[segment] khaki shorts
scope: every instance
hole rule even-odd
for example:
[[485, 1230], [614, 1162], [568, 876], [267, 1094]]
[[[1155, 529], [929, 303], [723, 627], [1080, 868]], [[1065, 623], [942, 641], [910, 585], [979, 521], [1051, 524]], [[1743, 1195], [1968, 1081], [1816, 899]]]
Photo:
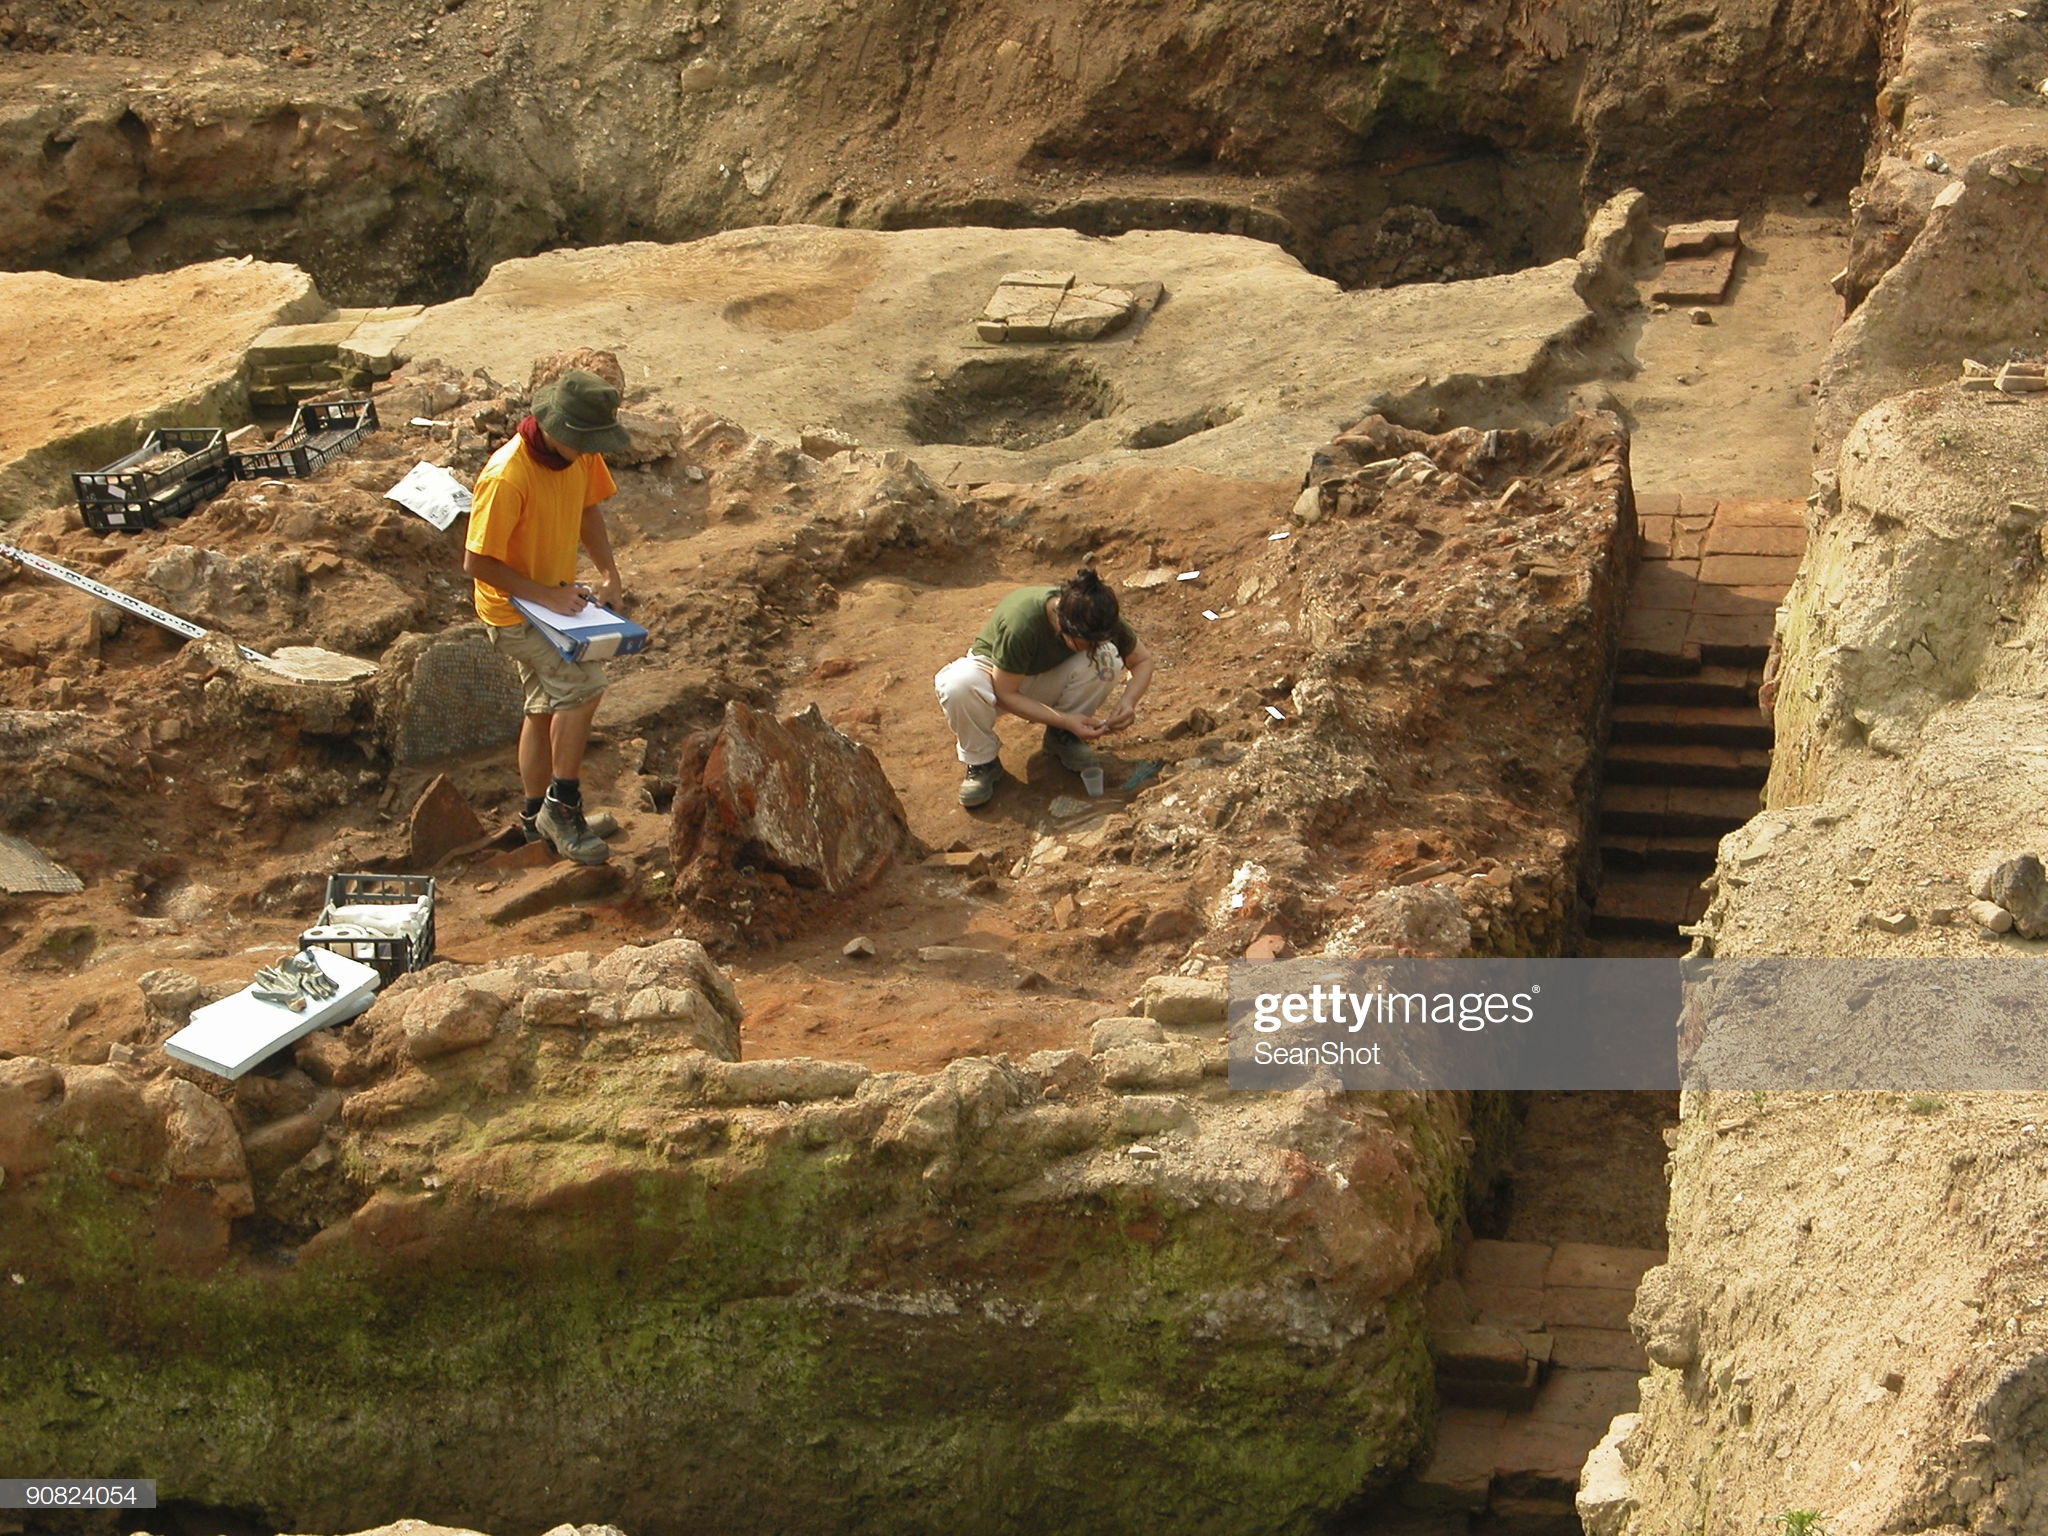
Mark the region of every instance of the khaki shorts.
[[518, 674], [524, 695], [523, 708], [526, 715], [547, 715], [576, 708], [601, 696], [607, 683], [603, 662], [575, 662], [564, 657], [530, 622], [509, 626], [484, 625], [492, 647], [512, 662]]

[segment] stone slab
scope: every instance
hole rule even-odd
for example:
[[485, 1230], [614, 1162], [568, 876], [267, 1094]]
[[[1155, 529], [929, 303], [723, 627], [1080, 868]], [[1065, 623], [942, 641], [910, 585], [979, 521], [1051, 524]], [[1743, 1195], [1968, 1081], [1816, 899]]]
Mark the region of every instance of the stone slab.
[[1550, 1330], [1554, 1339], [1553, 1364], [1560, 1368], [1597, 1369], [1644, 1372], [1648, 1369], [1647, 1355], [1629, 1331], [1571, 1327], [1557, 1327]]
[[1730, 247], [1698, 255], [1668, 259], [1651, 289], [1651, 300], [1675, 304], [1718, 304], [1723, 302], [1740, 253], [1738, 249]]
[[1668, 258], [1706, 254], [1719, 249], [1740, 246], [1740, 228], [1738, 219], [1689, 221], [1670, 225], [1666, 229], [1662, 244], [1664, 255]]
[[1676, 492], [1654, 492], [1638, 490], [1635, 495], [1635, 504], [1638, 518], [1675, 516], [1679, 510], [1681, 502], [1680, 494]]
[[1640, 562], [1630, 594], [1629, 609], [1690, 609], [1701, 574], [1701, 562], [1696, 560], [1663, 560], [1647, 559]]
[[1686, 641], [1691, 616], [1690, 607], [1661, 609], [1629, 609], [1624, 616], [1620, 641], [1623, 652], [1643, 652], [1674, 656], [1680, 653]]
[[1687, 643], [1698, 647], [1703, 656], [1711, 652], [1747, 652], [1767, 650], [1772, 640], [1774, 625], [1772, 613], [1757, 613], [1741, 615], [1694, 613], [1686, 627], [1685, 638]]
[[1666, 1261], [1666, 1250], [1567, 1242], [1556, 1245], [1543, 1277], [1545, 1286], [1588, 1287], [1633, 1291], [1646, 1270]]
[[1545, 1320], [1545, 1295], [1543, 1287], [1474, 1283], [1466, 1286], [1465, 1292], [1473, 1309], [1475, 1319], [1481, 1326], [1511, 1329], [1541, 1329]]
[[1777, 586], [1782, 590], [1789, 587], [1797, 572], [1800, 562], [1796, 556], [1737, 554], [1708, 554], [1698, 564], [1698, 580], [1704, 583], [1725, 586]]
[[1694, 604], [1695, 614], [1730, 616], [1762, 614], [1774, 615], [1785, 594], [1785, 589], [1769, 586], [1720, 586], [1702, 583]]
[[1519, 1495], [1561, 1495], [1568, 1499], [1575, 1493], [1583, 1463], [1600, 1438], [1602, 1429], [1538, 1420], [1531, 1418], [1511, 1419], [1501, 1433], [1496, 1450], [1493, 1485], [1503, 1493]]
[[1780, 498], [1717, 499], [1713, 508], [1716, 526], [1760, 526], [1805, 527], [1805, 502]]
[[1440, 1413], [1436, 1442], [1429, 1462], [1422, 1473], [1403, 1490], [1403, 1502], [1413, 1508], [1460, 1509], [1478, 1513], [1486, 1507], [1506, 1415], [1500, 1410], [1452, 1408]]
[[245, 361], [252, 369], [286, 364], [322, 362], [333, 359], [342, 345], [350, 339], [357, 327], [357, 322], [344, 320], [295, 325], [274, 326], [258, 335], [249, 345]]
[[[1547, 1324], [1615, 1329], [1627, 1329], [1634, 1291], [1599, 1287], [1554, 1286], [1545, 1288], [1541, 1294], [1544, 1320]], [[1698, 882], [1689, 878], [1690, 872], [1686, 872], [1686, 900], [1680, 902], [1680, 911], [1685, 910], [1692, 895], [1698, 894]]]
[[1477, 1326], [1446, 1331], [1431, 1340], [1431, 1349], [1440, 1373], [1470, 1380], [1517, 1382], [1525, 1377], [1528, 1358], [1527, 1349], [1512, 1331], [1498, 1327]]
[[1552, 1372], [1529, 1416], [1536, 1421], [1574, 1425], [1598, 1433], [1603, 1431], [1615, 1415], [1637, 1410], [1642, 1377], [1633, 1371], [1559, 1368]]
[[1804, 525], [1749, 524], [1737, 522], [1725, 522], [1717, 518], [1705, 541], [1704, 552], [1708, 555], [1753, 555], [1797, 558], [1803, 554], [1807, 542]]
[[1470, 1243], [1461, 1258], [1458, 1273], [1468, 1287], [1485, 1284], [1528, 1287], [1540, 1286], [1554, 1256], [1553, 1245], [1480, 1239]]

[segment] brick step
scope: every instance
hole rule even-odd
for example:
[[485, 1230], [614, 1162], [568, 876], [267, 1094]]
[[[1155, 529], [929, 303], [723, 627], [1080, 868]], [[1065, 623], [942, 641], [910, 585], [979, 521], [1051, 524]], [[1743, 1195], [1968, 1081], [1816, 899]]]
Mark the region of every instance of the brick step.
[[1618, 742], [1611, 746], [1605, 758], [1604, 776], [1606, 783], [1762, 787], [1769, 777], [1770, 750], [1691, 743]]
[[1699, 653], [1703, 666], [1755, 669], [1760, 673], [1770, 653], [1767, 629], [1764, 638], [1756, 642], [1732, 640], [1721, 644], [1708, 639], [1700, 642]]
[[1617, 704], [1611, 715], [1611, 739], [1616, 742], [1694, 743], [1734, 747], [1770, 748], [1774, 741], [1772, 728], [1752, 705], [1688, 705], [1639, 703]]
[[1710, 899], [1690, 872], [1656, 871], [1640, 874], [1613, 874], [1605, 876], [1589, 924], [1589, 931], [1596, 936], [1667, 933], [1702, 917]]
[[1625, 668], [1616, 680], [1613, 695], [1615, 705], [1732, 706], [1754, 709], [1761, 680], [1761, 669], [1701, 665], [1681, 676], [1661, 671], [1632, 673]]
[[1715, 866], [1719, 839], [1712, 836], [1655, 835], [1602, 837], [1600, 847], [1603, 869], [1609, 872], [1631, 873], [1652, 870], [1683, 870], [1702, 875]]
[[1719, 837], [1742, 826], [1762, 809], [1758, 795], [1751, 788], [1714, 788], [1652, 784], [1604, 783], [1599, 796], [1599, 830], [1601, 835], [1670, 834]]
[[1681, 646], [1675, 650], [1637, 643], [1625, 634], [1619, 653], [1619, 665], [1624, 671], [1664, 678], [1688, 677], [1698, 673], [1703, 665], [1698, 647]]

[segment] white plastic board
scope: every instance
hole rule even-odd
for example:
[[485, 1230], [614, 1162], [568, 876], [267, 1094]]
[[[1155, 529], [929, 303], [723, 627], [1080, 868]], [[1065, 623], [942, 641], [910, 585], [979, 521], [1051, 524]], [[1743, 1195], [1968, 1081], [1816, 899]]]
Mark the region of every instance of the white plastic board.
[[259, 1062], [316, 1029], [348, 1020], [365, 1010], [374, 999], [381, 978], [374, 968], [323, 949], [307, 950], [339, 989], [335, 997], [320, 1003], [310, 1000], [304, 1013], [254, 998], [254, 982], [238, 993], [193, 1011], [189, 1024], [164, 1043], [164, 1051], [176, 1059], [230, 1079], [238, 1078]]

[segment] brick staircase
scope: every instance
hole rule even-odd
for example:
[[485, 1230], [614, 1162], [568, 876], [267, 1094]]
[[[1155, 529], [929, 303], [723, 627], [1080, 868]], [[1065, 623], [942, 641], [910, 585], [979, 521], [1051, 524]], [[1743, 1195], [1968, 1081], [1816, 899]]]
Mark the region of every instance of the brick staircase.
[[1452, 1531], [1478, 1519], [1489, 1533], [1577, 1531], [1573, 1500], [1582, 1464], [1615, 1415], [1637, 1409], [1637, 1382], [1649, 1367], [1626, 1322], [1640, 1275], [1665, 1258], [1664, 1251], [1567, 1242], [1552, 1244], [1479, 1240], [1464, 1250], [1456, 1277], [1432, 1289], [1429, 1308], [1441, 1409], [1434, 1454], [1426, 1469], [1401, 1493], [1404, 1506], [1434, 1523], [1415, 1530]]
[[1691, 495], [1639, 494], [1640, 560], [1624, 624], [1609, 747], [1598, 808], [1603, 880], [1589, 928], [1612, 947], [1646, 941], [1683, 949], [1679, 926], [1699, 920], [1709, 899], [1698, 883], [1712, 869], [1718, 839], [1755, 815], [1769, 770], [1772, 734], [1755, 707], [1776, 609], [1789, 586], [1804, 548], [1804, 504], [1788, 500], [1719, 500]]

